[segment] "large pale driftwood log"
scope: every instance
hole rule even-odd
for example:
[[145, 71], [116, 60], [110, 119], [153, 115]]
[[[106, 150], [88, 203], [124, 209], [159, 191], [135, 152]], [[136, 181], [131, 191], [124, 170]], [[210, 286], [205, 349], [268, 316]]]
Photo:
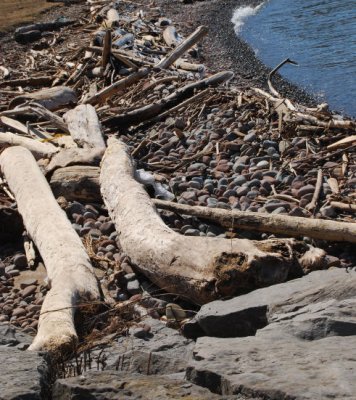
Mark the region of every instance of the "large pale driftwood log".
[[8, 132], [0, 132], [0, 147], [9, 146], [22, 146], [29, 150], [33, 155], [36, 159], [45, 158], [50, 158], [60, 150], [53, 145], [49, 143], [44, 143], [37, 140], [26, 137], [21, 136]]
[[191, 83], [179, 89], [175, 92], [155, 103], [147, 105], [120, 115], [110, 117], [104, 120], [103, 123], [108, 126], [121, 126], [135, 124], [135, 125], [154, 117], [161, 113], [166, 111], [180, 103], [186, 99], [194, 95], [194, 92], [198, 90], [203, 90], [209, 87], [217, 86], [231, 79], [235, 75], [230, 71], [223, 71], [199, 81]]
[[10, 109], [20, 105], [28, 101], [33, 101], [43, 106], [49, 110], [56, 110], [64, 106], [68, 105], [77, 104], [77, 96], [74, 90], [68, 87], [62, 86], [57, 87], [47, 88], [36, 92], [30, 93], [26, 93], [16, 97], [10, 102], [9, 107]]
[[[123, 251], [130, 257], [136, 268], [161, 288], [188, 298], [198, 303], [204, 303], [221, 296], [233, 295], [241, 291], [272, 284], [286, 280], [289, 274], [296, 273], [297, 262], [293, 249], [295, 242], [291, 240], [273, 240], [257, 242], [241, 239], [234, 239], [191, 237], [182, 236], [167, 227], [160, 217], [146, 191], [134, 178], [134, 167], [126, 146], [121, 142], [112, 138], [109, 142], [101, 166], [100, 182], [102, 197], [115, 224]], [[303, 245], [298, 243], [300, 252]]]
[[74, 109], [67, 112], [64, 116], [64, 120], [67, 124], [72, 137], [79, 147], [101, 149], [105, 148], [105, 143], [101, 129], [100, 123], [96, 111], [94, 107], [89, 104], [87, 105], [81, 104]]
[[14, 147], [5, 150], [0, 157], [0, 163], [1, 169], [17, 202], [19, 212], [22, 216], [26, 229], [36, 245], [45, 264], [51, 288], [46, 297], [42, 306], [37, 335], [29, 350], [60, 350], [74, 345], [77, 338], [74, 322], [74, 315], [77, 307], [83, 302], [100, 299], [97, 281], [90, 260], [80, 239], [72, 227], [63, 210], [59, 207], [44, 176], [37, 165], [35, 160], [29, 151], [21, 147]]
[[[260, 232], [266, 232], [296, 237], [307, 236], [316, 239], [331, 241], [342, 241], [356, 243], [356, 224], [335, 221], [287, 216], [289, 215], [266, 214], [235, 210], [228, 211], [224, 209], [185, 205], [156, 199], [152, 201], [158, 209], [168, 210], [185, 215], [193, 216], [213, 222], [227, 228], [232, 228]], [[51, 187], [57, 196], [63, 196], [68, 200], [81, 200], [89, 202], [96, 202], [101, 201], [99, 186], [99, 181], [100, 169], [96, 167], [90, 167], [72, 166], [70, 167], [58, 169], [53, 176], [51, 180]], [[352, 210], [352, 205], [342, 203], [346, 210]], [[90, 168], [87, 172], [86, 168]]]

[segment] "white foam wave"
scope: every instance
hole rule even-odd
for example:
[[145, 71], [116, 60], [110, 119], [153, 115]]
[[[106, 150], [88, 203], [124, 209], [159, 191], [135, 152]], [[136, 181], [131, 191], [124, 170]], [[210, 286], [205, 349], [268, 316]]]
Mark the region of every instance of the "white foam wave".
[[263, 3], [255, 7], [247, 6], [240, 7], [235, 10], [233, 15], [231, 19], [231, 21], [234, 25], [234, 29], [236, 34], [239, 34], [243, 25], [244, 25], [246, 19], [256, 14], [259, 10], [262, 7]]

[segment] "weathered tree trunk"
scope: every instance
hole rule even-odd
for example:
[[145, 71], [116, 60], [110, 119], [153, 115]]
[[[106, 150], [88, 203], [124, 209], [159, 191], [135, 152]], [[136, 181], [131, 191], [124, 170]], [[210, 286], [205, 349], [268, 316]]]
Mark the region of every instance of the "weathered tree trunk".
[[146, 191], [134, 178], [134, 167], [126, 146], [116, 139], [110, 139], [108, 148], [105, 153], [101, 167], [100, 183], [102, 196], [119, 235], [119, 240], [123, 250], [142, 273], [161, 288], [188, 298], [200, 304], [222, 296], [234, 295], [238, 292], [285, 281], [290, 273], [294, 273], [297, 262], [293, 249], [294, 240], [273, 240], [257, 242], [241, 239], [233, 239], [190, 237], [183, 236], [170, 229], [161, 219]]
[[45, 158], [51, 158], [54, 154], [58, 152], [58, 148], [53, 145], [49, 143], [44, 143], [37, 140], [25, 137], [8, 132], [0, 132], [0, 147], [9, 146], [22, 146], [30, 151], [36, 159]]
[[82, 243], [66, 216], [57, 203], [46, 180], [29, 151], [21, 147], [14, 147], [5, 150], [0, 157], [0, 163], [1, 169], [15, 197], [27, 231], [38, 248], [46, 267], [51, 286], [42, 306], [37, 336], [30, 347], [31, 350], [60, 350], [74, 345], [77, 338], [74, 322], [74, 314], [81, 301], [99, 300], [100, 297], [96, 278], [88, 256]]
[[78, 145], [79, 147], [88, 148], [101, 149], [105, 148], [105, 143], [101, 129], [100, 123], [95, 109], [92, 105], [82, 105], [76, 106], [76, 108], [69, 111], [64, 115], [64, 119], [68, 126], [71, 135], [73, 139]]

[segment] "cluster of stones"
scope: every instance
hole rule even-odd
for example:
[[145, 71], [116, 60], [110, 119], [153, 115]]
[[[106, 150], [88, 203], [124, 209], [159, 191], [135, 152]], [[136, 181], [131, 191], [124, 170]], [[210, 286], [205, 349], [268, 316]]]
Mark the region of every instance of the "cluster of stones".
[[10, 264], [6, 266], [4, 262], [0, 262], [0, 322], [9, 322], [13, 325], [21, 328], [28, 333], [35, 333], [37, 328], [38, 320], [41, 307], [46, 293], [48, 289], [45, 282], [39, 283], [37, 279], [32, 278], [21, 280], [18, 286], [14, 280], [20, 275], [22, 271], [28, 269], [26, 256], [21, 253], [17, 253], [12, 259]]

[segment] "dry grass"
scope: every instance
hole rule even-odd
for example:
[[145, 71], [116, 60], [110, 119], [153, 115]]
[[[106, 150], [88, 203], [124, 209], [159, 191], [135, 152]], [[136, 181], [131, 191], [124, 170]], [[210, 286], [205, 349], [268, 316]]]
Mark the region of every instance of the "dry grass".
[[47, 3], [46, 0], [0, 0], [0, 31], [3, 31], [7, 29], [12, 26], [20, 24], [22, 22], [29, 21], [33, 20], [36, 15], [40, 12], [46, 9], [53, 7], [56, 3]]

